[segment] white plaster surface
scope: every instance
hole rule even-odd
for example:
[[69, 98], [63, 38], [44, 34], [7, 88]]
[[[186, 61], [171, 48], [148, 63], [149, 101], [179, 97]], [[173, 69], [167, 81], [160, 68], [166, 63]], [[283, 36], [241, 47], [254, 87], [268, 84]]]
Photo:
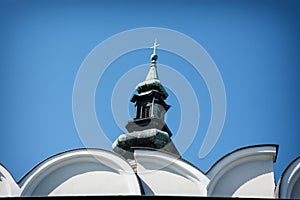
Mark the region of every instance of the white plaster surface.
[[276, 193], [277, 197], [284, 198], [300, 199], [300, 156], [293, 161], [291, 163], [285, 170], [279, 181], [278, 185], [276, 189]]
[[0, 164], [0, 197], [6, 197], [11, 196], [9, 197], [19, 196], [20, 192], [20, 189], [18, 185], [13, 178], [9, 172]]
[[92, 195], [142, 195], [141, 190], [147, 195], [193, 196], [247, 197], [272, 198], [300, 198], [300, 157], [296, 159], [287, 167], [275, 189], [273, 165], [275, 160], [277, 151], [276, 146], [269, 145], [261, 146], [252, 146], [237, 150], [226, 155], [213, 165], [209, 171], [205, 174], [191, 164], [175, 155], [165, 152], [146, 149], [136, 149], [134, 153], [135, 160], [131, 160], [136, 163], [136, 172], [133, 170], [128, 162], [120, 156], [113, 152], [99, 149], [80, 149], [64, 152], [51, 157], [36, 166], [17, 184], [10, 173], [0, 164], [0, 197], [27, 196], [58, 196], [65, 195], [69, 196]]
[[49, 159], [39, 165], [30, 173], [25, 178], [20, 184], [22, 184], [22, 191], [21, 196], [40, 196], [79, 195], [140, 195], [140, 190], [138, 180], [133, 171], [127, 162], [114, 153], [102, 150], [87, 150], [83, 149], [81, 150], [69, 151]]
[[209, 181], [207, 177], [200, 171], [191, 165], [187, 163], [181, 159], [172, 155], [165, 153], [156, 151], [142, 150], [135, 150], [135, 158], [137, 162], [137, 173], [141, 180], [146, 194], [149, 195], [154, 195], [191, 196], [207, 196], [206, 187]]
[[274, 196], [275, 184], [274, 179], [273, 164], [276, 153], [276, 148], [272, 146], [260, 146], [258, 147], [250, 147], [236, 151], [226, 156], [219, 160], [217, 164], [213, 166], [207, 174], [211, 180], [208, 186], [208, 196], [231, 197], [256, 197], [273, 198]]

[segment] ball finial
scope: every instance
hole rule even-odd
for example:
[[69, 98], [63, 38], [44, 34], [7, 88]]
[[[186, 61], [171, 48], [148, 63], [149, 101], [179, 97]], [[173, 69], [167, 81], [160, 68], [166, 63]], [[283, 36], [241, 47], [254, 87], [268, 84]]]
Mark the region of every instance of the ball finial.
[[153, 48], [153, 55], [152, 53], [151, 58], [152, 62], [156, 62], [156, 61], [158, 57], [156, 54], [156, 50], [159, 45], [157, 42], [157, 40], [155, 37], [155, 41], [153, 45], [154, 46], [152, 46], [149, 48]]
[[152, 53], [151, 58], [152, 61], [156, 61], [158, 58], [159, 57], [155, 54], [153, 54]]

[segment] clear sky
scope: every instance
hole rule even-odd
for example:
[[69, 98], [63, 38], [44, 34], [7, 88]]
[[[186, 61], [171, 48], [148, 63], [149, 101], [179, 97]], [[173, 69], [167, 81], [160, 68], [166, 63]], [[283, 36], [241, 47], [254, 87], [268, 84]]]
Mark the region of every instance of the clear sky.
[[[158, 49], [158, 72], [163, 83], [165, 74], [159, 64], [170, 66], [189, 81], [197, 97], [201, 113], [198, 131], [192, 143], [182, 156], [204, 172], [224, 155], [238, 148], [259, 144], [279, 144], [278, 158], [274, 166], [277, 180], [290, 162], [300, 155], [299, 139], [300, 129], [299, 83], [300, 67], [300, 6], [299, 1], [134, 1], [30, 1], [11, 1], [2, 0], [0, 4], [0, 56], [1, 60], [0, 75], [0, 97], [1, 141], [0, 162], [9, 170], [17, 181], [34, 166], [51, 155], [75, 148], [85, 147], [76, 129], [72, 111], [72, 95], [77, 73], [83, 61], [96, 46], [111, 36], [130, 29], [148, 27], [158, 27], [171, 29], [182, 33], [192, 38], [204, 48], [214, 61], [220, 73], [225, 87], [227, 102], [227, 109], [224, 127], [221, 136], [210, 153], [203, 158], [199, 159], [199, 151], [209, 124], [211, 104], [208, 90], [202, 78], [187, 61], [169, 52]], [[152, 51], [146, 48], [122, 55], [109, 66], [99, 81], [95, 97], [96, 115], [107, 137], [113, 142], [123, 131], [114, 120], [111, 108], [112, 91], [122, 76], [132, 69], [143, 64], [149, 64]], [[180, 96], [166, 85], [170, 95], [166, 102], [172, 106], [167, 115], [167, 123], [175, 138], [181, 119], [181, 111], [180, 99], [185, 97]], [[148, 66], [139, 68], [142, 75], [134, 79], [128, 85], [130, 93], [115, 96], [127, 105], [133, 116], [133, 106], [127, 101], [134, 92], [134, 86], [144, 79], [148, 70]], [[114, 52], [114, 48], [108, 48], [106, 52]], [[157, 36], [162, 48], [164, 44]]]

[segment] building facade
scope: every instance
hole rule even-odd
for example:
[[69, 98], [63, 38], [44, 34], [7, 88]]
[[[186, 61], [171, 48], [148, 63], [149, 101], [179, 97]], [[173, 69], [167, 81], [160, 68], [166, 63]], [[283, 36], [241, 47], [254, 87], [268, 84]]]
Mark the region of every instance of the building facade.
[[286, 169], [277, 184], [275, 182], [273, 165], [276, 160], [278, 149], [278, 145], [262, 145], [250, 146], [238, 149], [226, 155], [219, 160], [205, 173], [182, 158], [171, 138], [172, 133], [165, 122], [165, 115], [170, 107], [165, 101], [168, 95], [159, 79], [157, 71], [157, 61], [158, 57], [155, 50], [158, 45], [154, 43], [154, 52], [151, 57], [150, 68], [145, 80], [136, 86], [137, 94], [133, 95], [131, 101], [135, 106], [135, 117], [127, 123], [126, 128], [128, 133], [120, 135], [112, 145], [113, 151], [89, 148], [67, 151], [53, 156], [43, 161], [26, 174], [19, 182], [15, 181], [9, 172], [4, 166], [0, 165], [0, 197], [39, 196], [54, 196], [125, 195], [209, 196], [220, 197], [244, 197], [277, 198], [300, 198], [300, 157], [294, 160]]

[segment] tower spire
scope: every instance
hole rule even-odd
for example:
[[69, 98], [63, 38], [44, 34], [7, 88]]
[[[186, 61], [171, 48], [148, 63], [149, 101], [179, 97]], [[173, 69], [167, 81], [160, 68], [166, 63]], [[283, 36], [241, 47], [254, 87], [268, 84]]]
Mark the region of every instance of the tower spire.
[[149, 48], [153, 48], [153, 53], [151, 56], [152, 63], [151, 63], [149, 71], [146, 77], [145, 81], [144, 81], [140, 83], [136, 86], [136, 91], [140, 94], [148, 91], [155, 90], [161, 93], [162, 98], [165, 99], [168, 97], [168, 94], [165, 89], [160, 82], [159, 77], [157, 72], [157, 68], [156, 63], [158, 57], [156, 53], [157, 46], [161, 45], [157, 43], [157, 39], [156, 38], [154, 44]]
[[133, 120], [128, 121], [126, 128], [129, 133], [120, 135], [112, 145], [114, 151], [120, 154], [130, 162], [134, 168], [135, 164], [134, 163], [133, 152], [136, 147], [143, 148], [148, 148], [159, 149], [163, 151], [166, 151], [179, 156], [179, 153], [171, 139], [172, 133], [165, 122], [165, 115], [170, 107], [165, 101], [168, 96], [168, 94], [160, 82], [157, 71], [156, 63], [157, 57], [156, 50], [159, 45], [156, 38], [154, 44], [149, 48], [153, 48], [153, 53], [151, 56], [151, 63], [150, 68], [145, 80], [136, 86], [136, 90], [138, 94], [134, 94], [131, 100], [131, 102], [135, 104], [135, 116]]

